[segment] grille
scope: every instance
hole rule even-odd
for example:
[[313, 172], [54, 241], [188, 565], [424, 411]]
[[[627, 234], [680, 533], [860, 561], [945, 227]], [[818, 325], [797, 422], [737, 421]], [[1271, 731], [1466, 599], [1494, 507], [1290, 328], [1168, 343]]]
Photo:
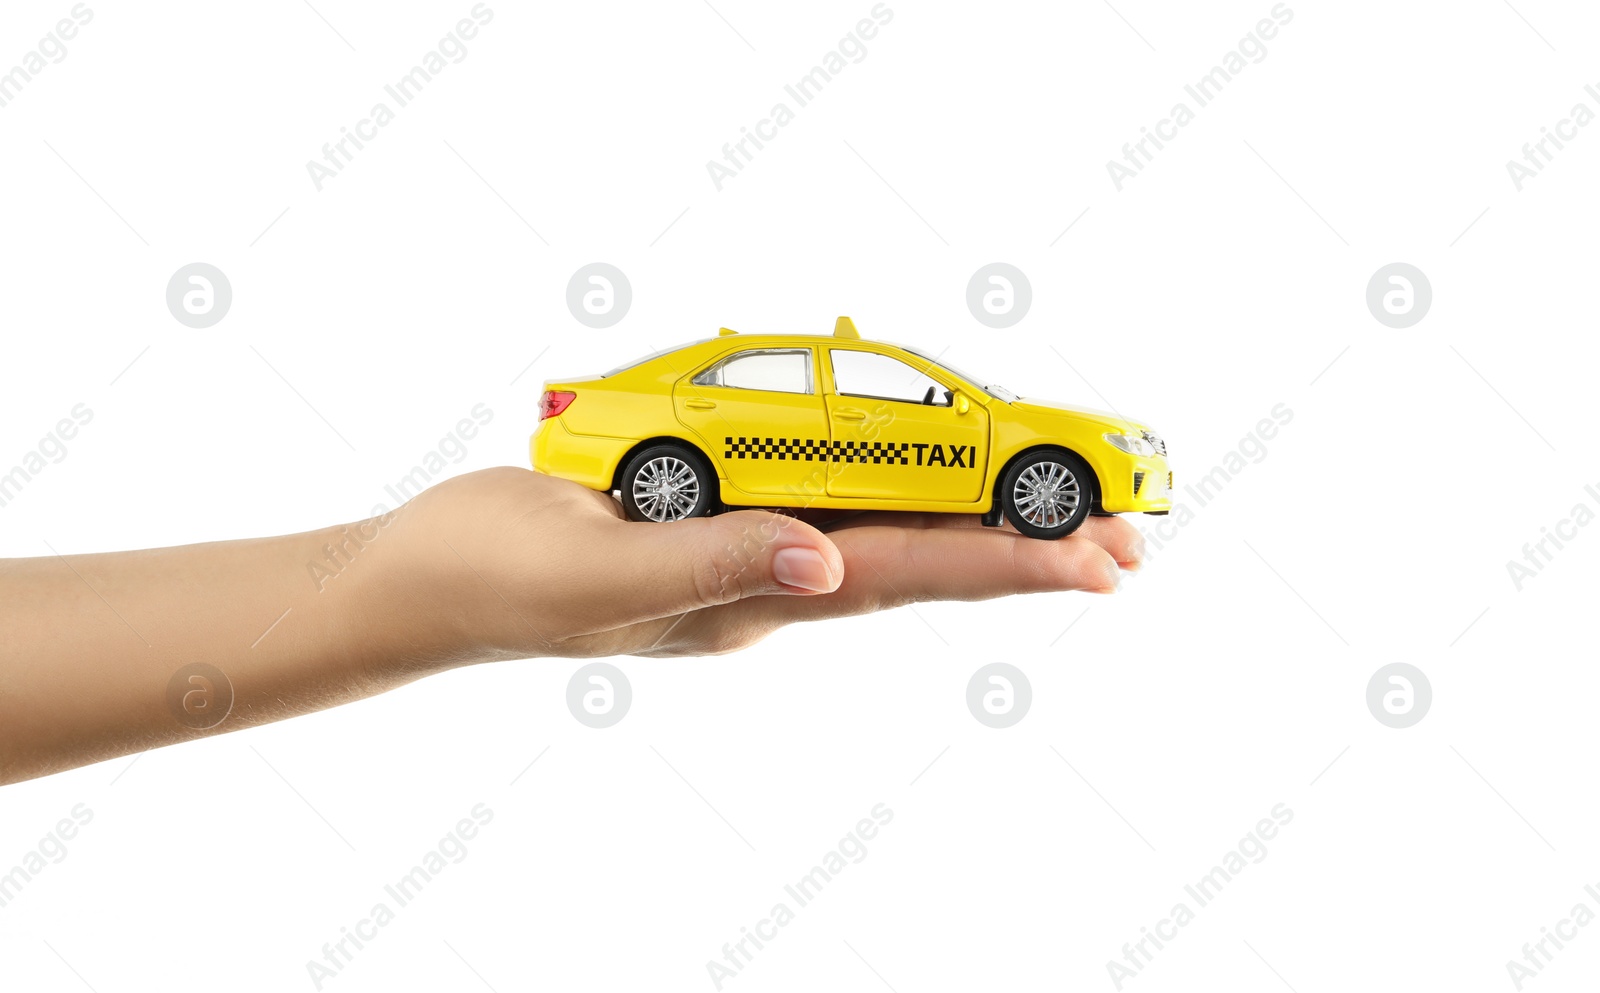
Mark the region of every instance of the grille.
[[1144, 471], [1135, 471], [1133, 475], [1133, 492], [1134, 496], [1138, 496], [1142, 487], [1146, 474]]
[[1155, 449], [1157, 453], [1164, 457], [1167, 455], [1167, 450], [1164, 440], [1152, 432], [1147, 430], [1142, 430], [1142, 434], [1145, 440]]

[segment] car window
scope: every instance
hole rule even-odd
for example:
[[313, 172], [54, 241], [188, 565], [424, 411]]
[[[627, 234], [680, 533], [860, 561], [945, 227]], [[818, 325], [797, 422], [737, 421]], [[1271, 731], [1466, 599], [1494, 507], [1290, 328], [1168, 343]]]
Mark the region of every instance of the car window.
[[920, 370], [895, 358], [875, 352], [836, 348], [830, 350], [835, 389], [838, 394], [947, 406], [952, 402], [952, 392]]
[[741, 352], [720, 362], [696, 376], [692, 381], [695, 385], [806, 394], [813, 393], [810, 349], [767, 349]]

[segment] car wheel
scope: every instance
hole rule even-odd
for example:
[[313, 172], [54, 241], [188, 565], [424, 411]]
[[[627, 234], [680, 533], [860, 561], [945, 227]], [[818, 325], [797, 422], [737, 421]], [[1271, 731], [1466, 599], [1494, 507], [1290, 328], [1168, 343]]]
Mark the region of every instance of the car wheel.
[[636, 521], [671, 522], [710, 514], [716, 503], [716, 478], [703, 458], [683, 447], [672, 445], [659, 445], [645, 449], [628, 461], [620, 478], [620, 494], [628, 519]]
[[1075, 455], [1059, 450], [1042, 450], [1024, 456], [1011, 466], [1002, 481], [1000, 497], [1006, 517], [1020, 534], [1039, 539], [1059, 539], [1076, 531], [1089, 515], [1094, 501], [1095, 476], [1085, 463]]

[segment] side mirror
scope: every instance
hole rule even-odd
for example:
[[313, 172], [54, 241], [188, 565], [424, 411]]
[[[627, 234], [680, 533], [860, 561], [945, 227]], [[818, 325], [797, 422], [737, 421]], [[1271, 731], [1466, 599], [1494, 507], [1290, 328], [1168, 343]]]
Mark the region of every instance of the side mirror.
[[954, 400], [954, 406], [957, 413], [963, 415], [969, 412], [970, 408], [970, 402], [964, 394], [957, 393]]

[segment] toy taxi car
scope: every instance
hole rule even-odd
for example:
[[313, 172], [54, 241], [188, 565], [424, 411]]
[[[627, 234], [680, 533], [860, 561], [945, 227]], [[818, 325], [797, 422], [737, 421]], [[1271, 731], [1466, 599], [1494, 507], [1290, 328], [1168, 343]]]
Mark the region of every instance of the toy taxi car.
[[1109, 414], [1023, 398], [954, 369], [910, 348], [861, 339], [849, 317], [840, 317], [833, 335], [743, 335], [724, 328], [718, 336], [656, 354], [596, 377], [547, 381], [539, 405], [539, 423], [530, 443], [533, 468], [605, 492], [616, 492], [632, 520], [670, 522], [740, 507], [859, 509], [980, 514], [988, 526], [1000, 526], [1002, 514], [1022, 535], [1053, 540], [1073, 533], [1091, 513], [1169, 512], [1172, 480], [1164, 442], [1145, 425]]

